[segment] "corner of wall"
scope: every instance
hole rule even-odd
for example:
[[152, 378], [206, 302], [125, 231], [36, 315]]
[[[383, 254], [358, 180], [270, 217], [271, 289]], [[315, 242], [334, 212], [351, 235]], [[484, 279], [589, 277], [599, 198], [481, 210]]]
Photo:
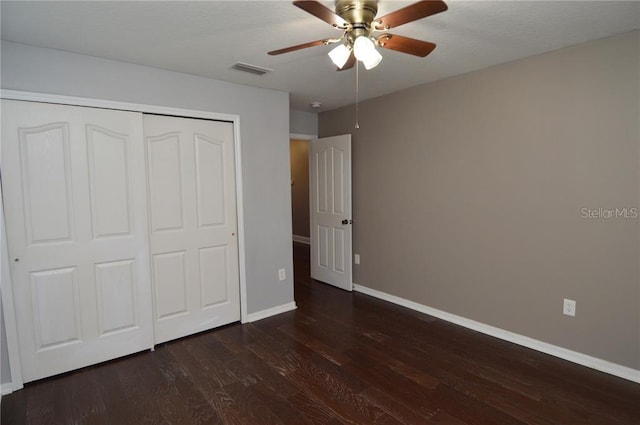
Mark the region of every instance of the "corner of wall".
[[316, 113], [309, 112], [292, 109], [290, 109], [290, 133], [297, 134], [316, 135], [318, 131], [318, 114]]

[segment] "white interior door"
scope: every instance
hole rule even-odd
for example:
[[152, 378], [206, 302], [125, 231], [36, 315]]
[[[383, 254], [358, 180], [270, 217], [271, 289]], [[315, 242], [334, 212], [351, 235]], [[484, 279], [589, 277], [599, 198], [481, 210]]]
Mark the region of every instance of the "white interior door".
[[75, 369], [152, 347], [151, 293], [146, 242], [146, 206], [142, 115], [138, 113], [2, 100], [2, 180], [14, 300], [24, 381], [30, 381]]
[[148, 166], [150, 210], [150, 239], [152, 274], [155, 303], [155, 342], [159, 343], [240, 320], [240, 309], [234, 143], [233, 124], [228, 122], [145, 115], [144, 121]]
[[310, 149], [310, 178], [311, 242], [311, 277], [349, 291], [352, 290], [352, 235], [351, 166], [351, 135], [343, 135], [311, 141]]

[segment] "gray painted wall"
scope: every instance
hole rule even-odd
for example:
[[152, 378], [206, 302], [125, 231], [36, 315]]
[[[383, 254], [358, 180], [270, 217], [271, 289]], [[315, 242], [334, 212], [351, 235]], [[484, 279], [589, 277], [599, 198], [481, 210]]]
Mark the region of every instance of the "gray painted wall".
[[304, 111], [296, 110], [291, 109], [290, 112], [290, 131], [292, 134], [309, 135], [317, 135], [318, 129], [318, 114]]
[[[242, 171], [246, 257], [248, 314], [288, 303], [293, 301], [293, 280], [289, 154], [289, 102], [287, 93], [235, 84], [194, 76], [81, 55], [6, 42], [2, 42], [2, 88], [189, 109], [240, 115]], [[286, 268], [287, 281], [278, 282], [278, 268]]]
[[[640, 369], [639, 219], [583, 219], [581, 208], [639, 208], [640, 78], [640, 31], [619, 36], [595, 41], [475, 72], [364, 102], [360, 105], [360, 130], [353, 130], [352, 107], [319, 114], [319, 136], [353, 133], [354, 252], [361, 255], [361, 265], [354, 265], [354, 281], [359, 284], [490, 325], [636, 369]], [[561, 315], [563, 298], [577, 300], [576, 318]]]

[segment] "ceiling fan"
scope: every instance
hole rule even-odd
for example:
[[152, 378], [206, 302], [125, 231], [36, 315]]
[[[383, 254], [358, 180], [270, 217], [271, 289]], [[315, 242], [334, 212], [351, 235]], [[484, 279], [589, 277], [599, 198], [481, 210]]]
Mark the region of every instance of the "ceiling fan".
[[424, 0], [400, 9], [381, 17], [377, 18], [378, 0], [335, 0], [335, 12], [316, 1], [293, 1], [294, 5], [330, 24], [335, 28], [342, 31], [342, 35], [337, 38], [327, 38], [268, 52], [269, 55], [277, 55], [315, 46], [337, 44], [328, 54], [340, 71], [354, 67], [356, 60], [360, 60], [368, 71], [378, 65], [382, 59], [382, 55], [377, 51], [376, 46], [401, 52], [421, 57], [425, 57], [435, 49], [436, 45], [432, 43], [411, 38], [387, 33], [389, 29], [448, 10], [447, 4], [440, 0]]

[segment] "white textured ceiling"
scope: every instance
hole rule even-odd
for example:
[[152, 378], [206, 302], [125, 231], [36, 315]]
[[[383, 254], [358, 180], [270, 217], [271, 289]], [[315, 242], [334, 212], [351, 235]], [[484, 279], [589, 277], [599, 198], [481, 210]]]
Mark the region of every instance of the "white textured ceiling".
[[[234, 82], [291, 92], [291, 108], [310, 111], [309, 102], [320, 101], [324, 111], [354, 102], [355, 70], [337, 72], [326, 54], [331, 47], [319, 46], [279, 56], [267, 56], [266, 51], [340, 34], [327, 24], [294, 6], [288, 1], [225, 1], [169, 2], [135, 1], [126, 2], [106, 1], [36, 2], [3, 0], [1, 4], [1, 35], [5, 40], [128, 62]], [[437, 43], [437, 49], [425, 59], [382, 49], [384, 59], [380, 66], [370, 71], [360, 70], [361, 99], [375, 97], [420, 84], [595, 39], [606, 37], [640, 28], [640, 1], [446, 1], [450, 8], [446, 12], [401, 26], [390, 32]], [[235, 62], [243, 62], [274, 69], [271, 74], [256, 76], [230, 69]], [[413, 2], [382, 0], [379, 6], [379, 16], [407, 5]], [[322, 2], [332, 9], [332, 2]]]

